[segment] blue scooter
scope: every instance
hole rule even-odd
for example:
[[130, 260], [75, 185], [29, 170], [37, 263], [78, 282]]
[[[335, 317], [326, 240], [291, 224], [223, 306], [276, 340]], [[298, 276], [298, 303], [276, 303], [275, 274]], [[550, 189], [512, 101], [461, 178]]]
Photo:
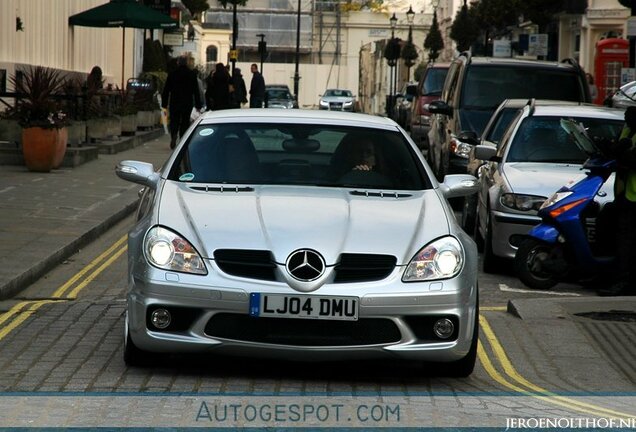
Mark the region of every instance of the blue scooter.
[[616, 161], [612, 159], [592, 140], [587, 135], [582, 125], [572, 121], [563, 119], [561, 125], [589, 157], [582, 166], [586, 172], [582, 178], [563, 187], [545, 201], [538, 213], [542, 220], [540, 224], [531, 229], [527, 235], [518, 237], [512, 240], [518, 247], [514, 261], [515, 269], [520, 280], [527, 286], [534, 289], [549, 289], [560, 282], [569, 281], [580, 282], [610, 275], [615, 262], [613, 242], [614, 235], [611, 231], [613, 214], [611, 202], [603, 206], [594, 198], [608, 195], [600, 189], [616, 169]]

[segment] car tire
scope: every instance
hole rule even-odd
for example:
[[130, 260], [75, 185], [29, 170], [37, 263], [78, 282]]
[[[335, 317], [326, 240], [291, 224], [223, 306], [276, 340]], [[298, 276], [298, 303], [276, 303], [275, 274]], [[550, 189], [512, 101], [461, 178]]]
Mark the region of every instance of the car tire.
[[124, 335], [124, 352], [123, 356], [125, 364], [129, 366], [138, 367], [150, 366], [153, 363], [149, 353], [138, 348], [131, 339], [128, 327], [128, 318], [126, 312]]
[[477, 292], [476, 301], [476, 307], [472, 340], [470, 349], [466, 356], [457, 361], [446, 364], [444, 368], [445, 370], [445, 375], [451, 377], [457, 377], [464, 378], [470, 376], [474, 369], [476, 363], [479, 332], [479, 296]]
[[533, 289], [548, 290], [555, 286], [558, 282], [557, 278], [553, 275], [548, 273], [539, 273], [537, 266], [538, 262], [545, 257], [550, 255], [551, 245], [545, 243], [532, 238], [523, 241], [520, 245], [515, 255], [514, 266], [518, 278], [528, 287]]
[[461, 221], [462, 227], [466, 233], [472, 233], [475, 231], [476, 219], [476, 210], [477, 198], [476, 194], [475, 194], [464, 197], [462, 208]]
[[492, 244], [492, 224], [490, 216], [490, 212], [488, 209], [486, 232], [484, 243], [483, 260], [483, 271], [490, 274], [494, 273], [498, 273], [501, 269], [502, 265], [502, 258], [496, 256], [493, 251]]

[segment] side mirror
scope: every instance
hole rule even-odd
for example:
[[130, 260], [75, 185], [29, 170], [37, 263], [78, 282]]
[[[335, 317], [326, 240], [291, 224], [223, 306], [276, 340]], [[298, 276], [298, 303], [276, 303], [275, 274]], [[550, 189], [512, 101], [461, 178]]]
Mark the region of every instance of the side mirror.
[[440, 114], [452, 117], [453, 112], [451, 107], [445, 102], [440, 100], [437, 100], [430, 103], [429, 102], [428, 111], [435, 114]]
[[451, 198], [467, 196], [474, 194], [478, 192], [478, 181], [476, 177], [466, 174], [455, 174], [453, 175], [448, 175], [444, 177], [443, 183], [440, 184], [440, 188], [443, 194], [447, 199]]
[[145, 162], [128, 160], [123, 160], [116, 167], [116, 175], [120, 178], [124, 180], [136, 183], [155, 189], [159, 181], [160, 176], [154, 169], [153, 165]]
[[495, 159], [498, 159], [496, 155], [497, 153], [497, 149], [491, 146], [487, 145], [477, 145], [474, 149], [474, 155], [476, 159], [488, 161], [498, 161]]

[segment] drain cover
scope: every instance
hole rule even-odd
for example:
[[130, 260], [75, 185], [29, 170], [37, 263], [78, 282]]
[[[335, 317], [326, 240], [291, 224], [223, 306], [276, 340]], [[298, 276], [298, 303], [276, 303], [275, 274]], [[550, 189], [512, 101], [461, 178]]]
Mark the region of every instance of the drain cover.
[[611, 310], [611, 311], [598, 312], [594, 312], [578, 313], [574, 315], [578, 316], [595, 320], [603, 321], [626, 322], [636, 322], [636, 312], [634, 311]]

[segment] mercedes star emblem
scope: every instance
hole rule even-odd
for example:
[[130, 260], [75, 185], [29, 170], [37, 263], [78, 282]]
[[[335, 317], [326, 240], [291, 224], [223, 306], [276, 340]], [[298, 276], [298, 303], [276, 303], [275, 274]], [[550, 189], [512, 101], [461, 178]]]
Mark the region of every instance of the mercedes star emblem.
[[310, 249], [301, 249], [291, 253], [287, 260], [286, 267], [289, 274], [297, 280], [307, 282], [313, 281], [319, 278], [325, 272], [325, 261], [319, 253]]

